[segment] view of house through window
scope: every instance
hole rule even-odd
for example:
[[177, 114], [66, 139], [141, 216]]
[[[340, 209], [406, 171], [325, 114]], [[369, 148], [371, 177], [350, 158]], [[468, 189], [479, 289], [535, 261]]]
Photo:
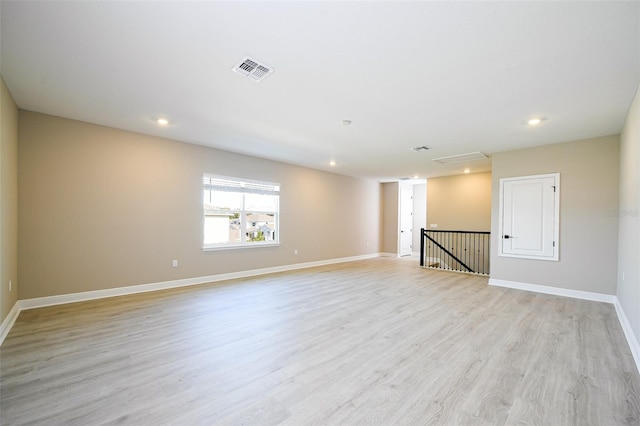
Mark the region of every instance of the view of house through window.
[[237, 247], [275, 244], [279, 242], [278, 223], [280, 185], [276, 183], [252, 181], [237, 178], [209, 175], [204, 175], [203, 180], [204, 238], [203, 248], [207, 249]]

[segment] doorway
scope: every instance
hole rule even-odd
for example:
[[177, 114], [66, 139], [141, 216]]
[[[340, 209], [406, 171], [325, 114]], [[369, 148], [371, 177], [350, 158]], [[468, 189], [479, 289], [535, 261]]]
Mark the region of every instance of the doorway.
[[399, 248], [399, 256], [408, 256], [412, 255], [413, 233], [413, 187], [401, 186], [400, 189], [400, 221], [399, 225], [400, 229]]

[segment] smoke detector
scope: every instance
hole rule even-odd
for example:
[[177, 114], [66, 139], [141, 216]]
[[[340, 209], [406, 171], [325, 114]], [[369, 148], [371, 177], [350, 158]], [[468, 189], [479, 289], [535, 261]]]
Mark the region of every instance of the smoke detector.
[[274, 71], [272, 68], [256, 60], [249, 57], [246, 57], [238, 64], [231, 70], [239, 74], [247, 77], [257, 82], [261, 81]]

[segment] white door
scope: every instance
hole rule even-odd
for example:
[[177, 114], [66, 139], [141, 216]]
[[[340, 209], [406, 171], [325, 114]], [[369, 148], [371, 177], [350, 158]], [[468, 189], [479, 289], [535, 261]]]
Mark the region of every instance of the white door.
[[546, 260], [558, 260], [559, 214], [559, 174], [554, 174], [500, 179], [500, 233], [499, 255], [504, 256]]
[[400, 256], [408, 256], [412, 254], [412, 243], [413, 237], [412, 233], [413, 217], [413, 187], [400, 187], [400, 242]]

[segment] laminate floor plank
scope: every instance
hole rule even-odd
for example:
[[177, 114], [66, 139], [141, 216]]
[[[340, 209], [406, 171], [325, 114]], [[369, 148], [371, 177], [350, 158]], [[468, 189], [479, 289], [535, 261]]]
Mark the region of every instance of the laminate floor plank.
[[314, 425], [436, 425], [640, 425], [640, 378], [612, 305], [487, 286], [487, 278], [421, 269], [414, 259], [380, 258], [203, 285], [23, 311], [0, 348], [0, 424], [5, 425], [164, 425]]

